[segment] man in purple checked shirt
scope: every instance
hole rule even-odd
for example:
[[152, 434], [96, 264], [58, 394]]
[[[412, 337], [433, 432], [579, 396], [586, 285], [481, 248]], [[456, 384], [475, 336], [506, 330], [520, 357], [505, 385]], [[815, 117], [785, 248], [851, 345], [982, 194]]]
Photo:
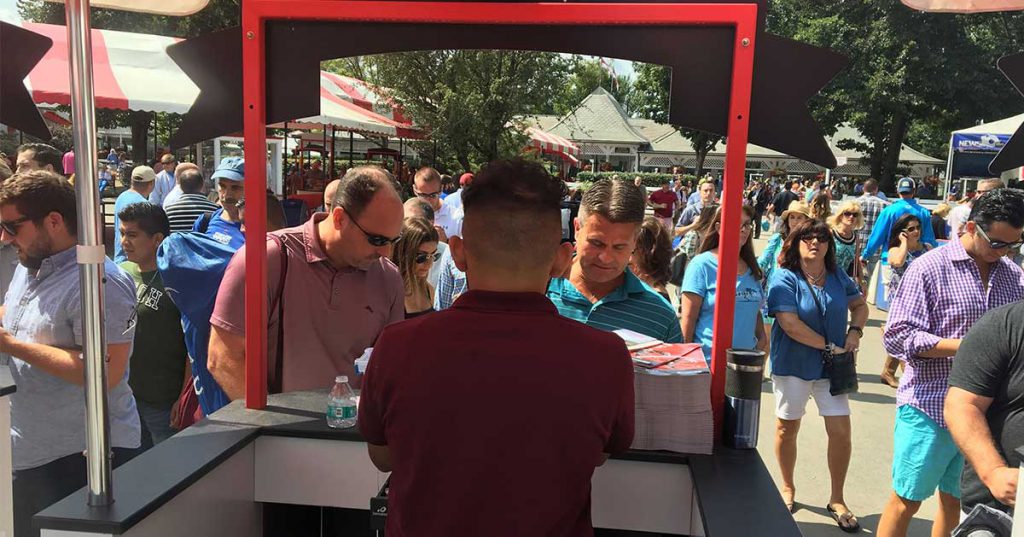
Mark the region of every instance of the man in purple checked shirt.
[[1020, 245], [1024, 223], [1024, 192], [1004, 188], [985, 194], [975, 203], [961, 237], [920, 257], [907, 270], [890, 304], [889, 318], [883, 340], [888, 353], [907, 363], [898, 389], [892, 473], [893, 492], [881, 516], [877, 532], [878, 537], [905, 537], [910, 521], [922, 502], [939, 489], [940, 507], [931, 533], [933, 537], [948, 536], [960, 520], [960, 476], [965, 460], [951, 438], [942, 411], [953, 359], [967, 330], [988, 310], [1024, 299], [1024, 272], [1004, 256], [1016, 245]]

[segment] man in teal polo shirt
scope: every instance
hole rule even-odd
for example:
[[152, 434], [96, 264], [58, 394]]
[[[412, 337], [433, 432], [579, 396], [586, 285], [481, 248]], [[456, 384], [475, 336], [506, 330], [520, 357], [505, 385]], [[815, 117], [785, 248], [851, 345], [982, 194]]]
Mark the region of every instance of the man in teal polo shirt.
[[562, 315], [603, 330], [628, 329], [670, 343], [683, 342], [679, 321], [671, 304], [627, 269], [644, 216], [645, 194], [642, 189], [624, 181], [604, 179], [595, 183], [583, 196], [575, 225], [576, 255], [567, 277], [551, 279], [547, 294]]

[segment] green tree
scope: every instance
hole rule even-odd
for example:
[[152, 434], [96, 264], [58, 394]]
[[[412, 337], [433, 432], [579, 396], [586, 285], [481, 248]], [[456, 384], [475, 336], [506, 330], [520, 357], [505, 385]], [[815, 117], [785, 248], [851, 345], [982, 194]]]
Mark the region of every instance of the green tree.
[[613, 78], [611, 73], [596, 59], [573, 56], [568, 60], [570, 74], [561, 90], [554, 100], [554, 113], [561, 115], [571, 112], [588, 96], [599, 87], [604, 88], [621, 103], [626, 103], [627, 99], [631, 92], [631, 83], [628, 76], [617, 75]]
[[864, 135], [866, 143], [840, 143], [844, 147], [866, 152], [872, 173], [885, 188], [892, 189], [898, 167], [901, 144], [908, 142], [933, 155], [944, 156], [950, 130], [973, 124], [978, 117], [1001, 117], [1021, 108], [1019, 96], [995, 69], [995, 61], [1017, 37], [1021, 18], [999, 14], [962, 16], [922, 13], [906, 8], [897, 0], [858, 0], [829, 3], [777, 0], [768, 12], [768, 31], [842, 52], [850, 58], [850, 64], [812, 103], [813, 113], [827, 132], [847, 121]]
[[[660, 65], [643, 63], [634, 63], [636, 77], [626, 101], [626, 106], [632, 115], [653, 120], [662, 123], [669, 123], [669, 93], [671, 78], [670, 68]], [[725, 141], [722, 136], [697, 130], [677, 127], [678, 132], [692, 143], [696, 156], [694, 175], [700, 177], [703, 173], [703, 166], [707, 155], [716, 148], [717, 144]]]
[[527, 142], [517, 119], [526, 115], [552, 113], [552, 96], [559, 93], [569, 72], [569, 62], [558, 54], [514, 51], [440, 50], [363, 57], [357, 64], [346, 60], [340, 64], [344, 68], [358, 65], [368, 81], [392, 91], [392, 97], [406, 109], [418, 124], [429, 128], [430, 141], [416, 144], [420, 154], [432, 154], [436, 146], [438, 167], [452, 171], [471, 170], [488, 161], [518, 154]]
[[[238, 25], [240, 16], [240, 0], [211, 0], [207, 7], [195, 14], [187, 17], [167, 17], [148, 14], [105, 9], [91, 9], [92, 28], [186, 38], [193, 37]], [[130, 126], [132, 133], [132, 159], [137, 162], [149, 161], [147, 156], [149, 129], [153, 119], [153, 112], [134, 111], [99, 111], [98, 123], [101, 127], [114, 126]], [[19, 14], [26, 20], [40, 23], [65, 25], [64, 5], [40, 0], [21, 0], [18, 4]], [[173, 124], [180, 118], [162, 115], [159, 122], [165, 125]]]

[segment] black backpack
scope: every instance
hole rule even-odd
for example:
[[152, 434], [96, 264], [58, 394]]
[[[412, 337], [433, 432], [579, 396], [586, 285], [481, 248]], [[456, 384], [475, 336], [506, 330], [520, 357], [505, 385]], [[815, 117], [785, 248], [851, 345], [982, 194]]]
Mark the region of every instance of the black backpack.
[[688, 256], [681, 248], [677, 248], [674, 252], [670, 264], [670, 274], [669, 283], [675, 286], [681, 286], [686, 266], [688, 262]]

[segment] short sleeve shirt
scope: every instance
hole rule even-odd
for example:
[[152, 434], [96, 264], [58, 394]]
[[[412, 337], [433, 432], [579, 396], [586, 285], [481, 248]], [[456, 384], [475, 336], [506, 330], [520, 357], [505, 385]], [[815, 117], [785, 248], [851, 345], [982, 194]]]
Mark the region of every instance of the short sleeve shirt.
[[[387, 534], [396, 536], [445, 537], [456, 535], [482, 535], [502, 537], [553, 535], [579, 537], [592, 535], [590, 512], [591, 478], [604, 453], [619, 454], [630, 448], [634, 432], [633, 364], [621, 338], [561, 317], [544, 295], [537, 293], [502, 293], [471, 290], [459, 297], [450, 309], [387, 327], [376, 344], [363, 384], [358, 421], [361, 432], [370, 444], [388, 446], [393, 466], [390, 483]], [[444, 434], [426, 424], [444, 424]]]
[[[1016, 450], [1024, 444], [1024, 302], [1018, 302], [989, 311], [973, 326], [964, 338], [953, 362], [949, 378], [949, 385], [993, 400], [986, 413], [986, 419], [997, 449], [1010, 468], [1017, 468], [1022, 461]], [[1011, 513], [1012, 509], [996, 500], [968, 463], [963, 470], [961, 488], [963, 510], [968, 513], [978, 502]]]
[[[34, 468], [85, 450], [85, 388], [58, 378], [15, 356], [11, 358], [9, 366], [18, 390], [11, 396], [11, 424], [14, 471]], [[35, 275], [22, 265], [18, 267], [7, 296], [3, 325], [17, 340], [79, 351], [82, 345], [82, 316], [79, 271], [74, 247], [45, 259]], [[105, 318], [106, 340], [108, 344], [132, 343], [134, 334], [133, 316], [136, 296], [132, 279], [107, 258], [105, 265]], [[140, 445], [140, 424], [133, 395], [128, 383], [130, 370], [126, 369], [123, 377], [108, 393], [111, 446], [134, 449]]]
[[[229, 222], [223, 219], [223, 208], [216, 210], [211, 216], [206, 232], [211, 237], [215, 240], [234, 249], [239, 249], [244, 245], [245, 239], [245, 235], [241, 228], [241, 222]], [[202, 218], [201, 216], [195, 220], [193, 227], [193, 231], [200, 231], [200, 222]]]
[[677, 197], [675, 193], [670, 190], [666, 191], [659, 189], [650, 194], [649, 198], [652, 203], [665, 205], [665, 208], [657, 208], [653, 209], [654, 214], [661, 218], [672, 218], [674, 210], [674, 205], [677, 201]]
[[555, 278], [550, 281], [547, 294], [562, 315], [603, 330], [612, 331], [620, 329], [627, 329], [653, 337], [668, 343], [682, 343], [682, 333], [675, 311], [667, 300], [643, 282], [627, 268], [623, 284], [594, 304], [580, 293], [567, 278]]
[[[718, 258], [710, 252], [704, 252], [695, 257], [687, 266], [682, 284], [682, 292], [700, 296], [702, 302], [695, 328], [695, 341], [702, 345], [705, 359], [711, 361], [711, 346], [713, 335], [713, 318], [716, 299]], [[740, 349], [754, 349], [757, 341], [756, 330], [756, 322], [759, 315], [764, 296], [760, 283], [749, 270], [736, 279], [736, 302], [733, 339], [733, 347]]]
[[[845, 346], [848, 323], [848, 303], [860, 296], [859, 288], [846, 273], [840, 270], [827, 274], [824, 287], [810, 286], [801, 274], [780, 267], [773, 272], [768, 289], [768, 311], [771, 316], [781, 313], [795, 313], [804, 324], [836, 346]], [[773, 375], [794, 376], [810, 381], [825, 378], [821, 350], [803, 344], [791, 338], [777, 322], [772, 325], [771, 344], [771, 362]], [[815, 302], [814, 292], [825, 311], [825, 321], [822, 320], [822, 311]]]
[[[338, 269], [330, 263], [320, 241], [316, 224], [328, 215], [317, 213], [303, 225], [274, 232], [279, 238], [288, 256], [283, 298], [284, 320], [284, 352], [282, 388], [286, 391], [317, 389], [331, 386], [336, 375], [345, 375], [355, 379], [354, 362], [367, 347], [372, 347], [383, 328], [404, 318], [404, 286], [398, 270], [387, 258], [381, 258], [365, 270], [350, 267]], [[235, 254], [227, 268], [219, 290], [210, 324], [236, 335], [245, 335], [245, 247]], [[281, 283], [281, 248], [276, 240], [267, 240], [267, 280], [269, 304], [276, 305]], [[269, 306], [268, 349], [276, 351], [279, 331], [278, 308]]]

